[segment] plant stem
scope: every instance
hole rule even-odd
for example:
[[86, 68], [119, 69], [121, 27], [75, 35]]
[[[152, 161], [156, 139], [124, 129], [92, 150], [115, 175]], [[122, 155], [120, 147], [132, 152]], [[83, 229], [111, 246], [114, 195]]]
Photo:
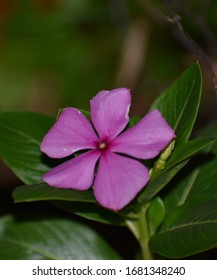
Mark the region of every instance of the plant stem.
[[127, 220], [126, 223], [128, 227], [134, 235], [138, 241], [140, 245], [142, 255], [143, 259], [148, 260], [152, 260], [153, 258], [153, 257], [152, 253], [151, 253], [148, 245], [150, 236], [149, 237], [149, 232], [146, 215], [147, 206], [144, 210], [143, 208], [142, 214], [141, 216], [134, 220]]

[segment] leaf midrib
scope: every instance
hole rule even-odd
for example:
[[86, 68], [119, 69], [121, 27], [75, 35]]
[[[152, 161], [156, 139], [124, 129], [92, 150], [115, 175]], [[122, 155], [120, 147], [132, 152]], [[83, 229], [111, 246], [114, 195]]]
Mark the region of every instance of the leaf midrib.
[[[180, 122], [180, 120], [182, 117], [186, 108], [191, 95], [192, 94], [195, 83], [196, 80], [194, 78], [194, 82], [193, 82], [191, 87], [190, 92], [187, 96], [187, 98], [184, 104], [183, 108], [180, 113], [177, 121], [174, 127], [174, 129], [175, 131], [178, 126]], [[197, 108], [198, 110], [198, 105]]]
[[210, 224], [217, 223], [217, 218], [216, 220], [204, 221], [192, 223], [184, 224], [177, 226], [172, 227], [166, 230], [159, 232], [160, 233], [156, 235], [161, 235], [167, 233], [181, 229], [193, 226], [203, 225], [206, 224]]
[[7, 129], [8, 130], [12, 132], [14, 132], [22, 137], [23, 137], [31, 141], [30, 144], [31, 142], [37, 145], [40, 145], [40, 141], [33, 138], [28, 134], [22, 132], [18, 129], [6, 126], [7, 125], [1, 124], [2, 127]]

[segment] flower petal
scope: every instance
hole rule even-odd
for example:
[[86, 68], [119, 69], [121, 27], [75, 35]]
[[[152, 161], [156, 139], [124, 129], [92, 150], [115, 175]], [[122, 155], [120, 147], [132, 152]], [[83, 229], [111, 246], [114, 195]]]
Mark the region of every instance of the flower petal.
[[99, 135], [100, 139], [104, 139], [111, 140], [117, 136], [126, 126], [129, 120], [128, 114], [130, 106], [131, 101], [131, 97], [129, 89], [125, 88], [115, 89], [110, 91], [106, 90], [100, 91], [91, 101], [91, 118], [95, 128]]
[[143, 159], [149, 159], [153, 158], [159, 154], [171, 141], [175, 136], [173, 129], [171, 128], [158, 110], [154, 110], [141, 119], [137, 124], [130, 128], [113, 140], [110, 146], [110, 150], [115, 152], [124, 153], [129, 155], [135, 157]]
[[90, 188], [93, 182], [94, 176], [94, 172], [96, 163], [101, 153], [97, 151], [89, 151], [70, 160], [52, 169], [41, 178], [48, 184], [48, 185], [61, 188], [69, 188], [79, 190], [86, 190]]
[[94, 184], [94, 194], [98, 202], [103, 206], [112, 210], [117, 211], [125, 206], [132, 200], [133, 200], [140, 190], [145, 186], [149, 179], [149, 173], [147, 168], [142, 164], [139, 161], [122, 156], [116, 154], [109, 151], [105, 151], [107, 152], [102, 153], [99, 164], [98, 170]]
[[73, 108], [64, 109], [56, 123], [52, 127], [45, 136], [41, 144], [40, 149], [50, 157], [57, 158], [63, 158], [72, 154], [77, 151], [84, 149], [91, 149], [96, 147], [96, 143], [98, 139], [88, 119], [79, 111]]

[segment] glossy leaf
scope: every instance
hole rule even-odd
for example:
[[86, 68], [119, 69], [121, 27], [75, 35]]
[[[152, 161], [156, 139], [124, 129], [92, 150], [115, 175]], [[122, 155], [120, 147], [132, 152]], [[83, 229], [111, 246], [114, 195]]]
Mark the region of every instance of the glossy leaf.
[[201, 74], [200, 69], [198, 64], [194, 64], [188, 69], [168, 88], [156, 99], [151, 108], [151, 110], [158, 109], [173, 129], [175, 130], [177, 138], [176, 141], [178, 145], [188, 140], [190, 135], [197, 116], [198, 111], [201, 97]]
[[[173, 182], [168, 191], [163, 198], [165, 203], [166, 211], [166, 216], [159, 233], [152, 237], [150, 244], [153, 251], [171, 258], [181, 258], [193, 254], [204, 251], [217, 246], [217, 237], [216, 233], [217, 229], [217, 172], [217, 139], [210, 147], [209, 151], [206, 150], [207, 154], [199, 157], [193, 168], [191, 166], [183, 172], [179, 178]], [[202, 135], [217, 136], [217, 124], [214, 124], [205, 130]]]
[[47, 159], [43, 157], [40, 151], [39, 146], [43, 137], [53, 123], [54, 119], [50, 117], [35, 113], [23, 112], [4, 112], [0, 114], [0, 155], [5, 162], [22, 181], [27, 184], [32, 184], [38, 182], [43, 174], [49, 169], [49, 165]]
[[0, 259], [24, 259], [29, 260], [33, 259], [52, 260], [77, 259], [75, 260], [83, 259], [119, 259], [118, 254], [103, 239], [97, 232], [87, 225], [80, 223], [71, 219], [59, 218], [39, 218], [35, 219], [32, 217], [29, 219], [17, 219], [12, 216], [7, 216], [0, 219]]

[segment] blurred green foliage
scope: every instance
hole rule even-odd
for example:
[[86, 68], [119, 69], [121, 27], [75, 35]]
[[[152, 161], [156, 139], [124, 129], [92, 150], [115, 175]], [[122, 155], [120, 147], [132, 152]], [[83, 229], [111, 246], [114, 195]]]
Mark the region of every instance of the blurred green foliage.
[[[14, 0], [6, 1], [2, 0], [0, 7], [0, 110], [26, 110], [39, 111], [55, 115], [60, 107], [71, 106], [89, 110], [89, 99], [102, 89], [107, 89], [122, 86], [130, 87], [134, 93], [132, 108], [132, 113], [140, 115], [144, 114], [156, 96], [194, 61], [201, 58], [191, 48], [170, 20], [174, 11], [180, 16], [185, 30], [208, 52], [217, 45], [214, 35], [217, 31], [217, 1], [173, 1], [172, 9], [168, 3], [170, 1], [148, 0], [108, 0], [104, 1], [98, 0]], [[209, 71], [204, 67], [207, 91], [209, 93], [213, 90], [213, 86]], [[214, 94], [210, 94], [207, 99], [208, 105], [213, 103]], [[200, 22], [206, 26], [207, 30], [199, 28]], [[209, 110], [209, 116], [213, 117], [213, 110]]]

